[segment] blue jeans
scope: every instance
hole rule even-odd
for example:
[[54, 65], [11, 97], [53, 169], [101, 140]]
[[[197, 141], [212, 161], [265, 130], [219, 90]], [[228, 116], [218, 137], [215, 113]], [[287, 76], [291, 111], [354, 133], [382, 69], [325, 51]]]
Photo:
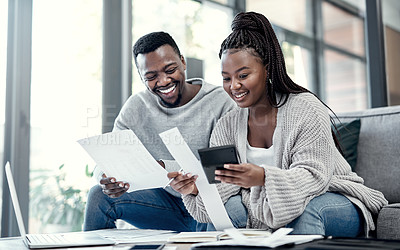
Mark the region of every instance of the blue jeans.
[[[237, 195], [230, 197], [226, 203], [225, 204], [225, 208], [232, 223], [235, 228], [246, 228], [248, 212], [241, 199], [242, 199], [241, 195]], [[207, 231], [217, 231], [212, 223], [208, 223], [207, 226]]]
[[[286, 227], [294, 229], [291, 234], [314, 234], [339, 237], [355, 237], [360, 235], [363, 231], [363, 216], [361, 211], [350, 201], [344, 196], [338, 193], [328, 192], [320, 196], [313, 198], [307, 206], [303, 214], [298, 217], [286, 226]], [[241, 202], [241, 196], [237, 195], [230, 198], [225, 205], [228, 214], [232, 222], [236, 228], [246, 227], [247, 217], [247, 211], [245, 207]], [[207, 231], [215, 231], [215, 227], [211, 224], [207, 224]]]
[[120, 198], [110, 198], [103, 193], [100, 185], [93, 186], [88, 195], [88, 200], [86, 206], [84, 225], [84, 231], [86, 231], [116, 227], [115, 223], [117, 219], [121, 219], [133, 225], [138, 228], [149, 229], [158, 229], [171, 230], [180, 232], [185, 231], [205, 231], [206, 224], [197, 222], [188, 212], [185, 207], [181, 198], [172, 195], [163, 189], [160, 188], [156, 189], [141, 190], [123, 194]]
[[363, 231], [363, 215], [359, 208], [344, 196], [338, 193], [329, 192], [314, 198], [310, 201], [302, 215], [297, 218], [288, 224], [286, 227], [295, 229], [290, 234], [317, 234], [326, 236], [345, 237], [358, 237]]

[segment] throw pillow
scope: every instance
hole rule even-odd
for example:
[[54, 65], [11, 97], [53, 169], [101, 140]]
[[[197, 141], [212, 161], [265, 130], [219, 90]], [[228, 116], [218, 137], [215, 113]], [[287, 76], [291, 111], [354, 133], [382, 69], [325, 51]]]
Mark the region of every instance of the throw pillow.
[[350, 165], [353, 171], [356, 165], [357, 159], [357, 148], [361, 123], [360, 118], [347, 123], [340, 123], [336, 124], [337, 130], [333, 129], [342, 149], [344, 156], [346, 160]]

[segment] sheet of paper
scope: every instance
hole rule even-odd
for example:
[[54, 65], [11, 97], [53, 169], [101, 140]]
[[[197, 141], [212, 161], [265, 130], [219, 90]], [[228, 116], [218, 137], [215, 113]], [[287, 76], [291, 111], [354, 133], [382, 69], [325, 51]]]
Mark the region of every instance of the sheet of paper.
[[177, 128], [174, 128], [159, 134], [171, 154], [182, 168], [186, 172], [198, 175], [198, 179], [196, 180], [196, 184], [205, 206], [208, 214], [216, 230], [222, 230], [233, 227], [218, 192], [215, 184], [209, 184], [200, 162], [192, 152]]
[[231, 240], [226, 240], [210, 242], [203, 243], [199, 243], [192, 245], [192, 249], [196, 249], [196, 247], [203, 247], [207, 246], [210, 247], [223, 246], [227, 247], [232, 246], [257, 247], [266, 247], [273, 248], [284, 245], [289, 244], [300, 244], [308, 242], [314, 240], [323, 238], [323, 235], [287, 235], [294, 229], [288, 228], [280, 228], [268, 237], [264, 238], [250, 238], [243, 235], [237, 237], [238, 232], [237, 229], [233, 229], [225, 230], [234, 238]]
[[163, 230], [141, 229], [103, 229], [101, 230], [97, 230], [94, 232], [106, 238], [114, 241], [118, 244], [133, 243], [163, 243], [167, 242], [168, 238], [170, 238], [178, 233], [173, 231], [167, 230]]
[[108, 133], [79, 140], [78, 142], [94, 160], [99, 168], [109, 177], [115, 177], [119, 181], [129, 182], [130, 186], [128, 193], [137, 190], [163, 187], [169, 180], [167, 177], [167, 171], [159, 165], [147, 150], [132, 130], [123, 130]]

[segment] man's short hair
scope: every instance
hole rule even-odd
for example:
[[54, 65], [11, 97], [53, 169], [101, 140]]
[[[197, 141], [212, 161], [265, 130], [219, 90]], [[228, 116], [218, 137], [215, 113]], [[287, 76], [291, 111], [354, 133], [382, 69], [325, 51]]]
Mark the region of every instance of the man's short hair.
[[174, 40], [168, 33], [164, 32], [153, 32], [143, 36], [137, 40], [133, 47], [133, 54], [136, 66], [137, 66], [137, 58], [138, 54], [144, 54], [149, 53], [154, 51], [160, 47], [167, 44], [171, 46], [180, 57], [181, 55], [179, 48]]

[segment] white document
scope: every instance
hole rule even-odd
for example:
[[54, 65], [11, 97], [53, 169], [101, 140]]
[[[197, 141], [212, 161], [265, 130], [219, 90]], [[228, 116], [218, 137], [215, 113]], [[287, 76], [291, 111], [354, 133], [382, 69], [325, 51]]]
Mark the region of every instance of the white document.
[[201, 196], [209, 216], [216, 230], [223, 230], [229, 228], [233, 228], [233, 226], [222, 202], [215, 184], [209, 184], [201, 164], [192, 152], [177, 128], [173, 128], [160, 134], [160, 136], [169, 151], [184, 171], [199, 176], [196, 181], [196, 185]]
[[78, 142], [94, 160], [99, 168], [109, 177], [115, 177], [117, 181], [122, 181], [130, 184], [129, 192], [144, 189], [157, 188], [165, 186], [168, 181], [167, 172], [164, 168], [160, 166], [147, 150], [132, 130], [124, 130], [107, 133], [79, 140]]
[[294, 229], [288, 228], [281, 228], [276, 231], [268, 237], [264, 238], [252, 238], [241, 235], [240, 231], [234, 228], [225, 230], [233, 239], [229, 240], [215, 241], [213, 242], [199, 243], [192, 245], [192, 248], [209, 246], [207, 247], [217, 247], [215, 246], [224, 247], [234, 246], [255, 247], [264, 247], [273, 248], [284, 245], [293, 244], [300, 244], [312, 241], [318, 239], [323, 239], [323, 235], [287, 235]]
[[137, 243], [135, 244], [142, 243], [165, 243], [171, 237], [177, 234], [177, 232], [169, 230], [163, 230], [141, 229], [103, 229], [99, 230], [94, 231], [103, 237], [114, 241], [118, 244]]

